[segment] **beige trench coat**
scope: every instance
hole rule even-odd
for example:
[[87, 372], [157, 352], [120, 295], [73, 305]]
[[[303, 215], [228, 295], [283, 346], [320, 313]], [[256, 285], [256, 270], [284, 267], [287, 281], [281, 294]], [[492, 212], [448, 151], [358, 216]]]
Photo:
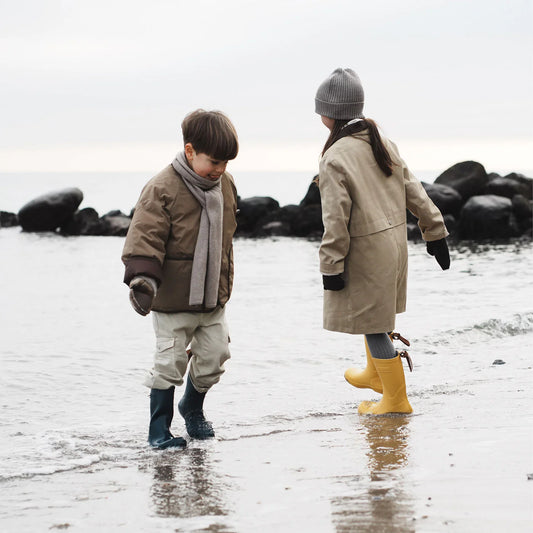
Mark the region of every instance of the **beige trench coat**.
[[392, 176], [386, 177], [375, 161], [367, 133], [363, 132], [342, 138], [326, 151], [320, 163], [319, 178], [324, 232], [319, 252], [321, 274], [344, 274], [345, 288], [340, 291], [324, 291], [323, 325], [327, 330], [357, 334], [390, 332], [394, 329], [396, 313], [404, 312], [406, 307], [407, 253], [406, 207], [418, 218], [422, 236], [425, 241], [438, 240], [448, 235], [441, 213], [428, 196], [421, 184], [411, 173], [401, 158], [395, 145], [386, 138], [382, 138], [395, 164]]

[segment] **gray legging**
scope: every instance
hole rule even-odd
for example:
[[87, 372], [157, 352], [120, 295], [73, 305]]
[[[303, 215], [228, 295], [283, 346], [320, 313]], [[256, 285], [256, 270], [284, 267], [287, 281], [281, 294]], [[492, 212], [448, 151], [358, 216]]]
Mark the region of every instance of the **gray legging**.
[[396, 357], [396, 351], [387, 333], [380, 333], [376, 334], [366, 334], [365, 337], [371, 354], [373, 358], [380, 359], [390, 359]]

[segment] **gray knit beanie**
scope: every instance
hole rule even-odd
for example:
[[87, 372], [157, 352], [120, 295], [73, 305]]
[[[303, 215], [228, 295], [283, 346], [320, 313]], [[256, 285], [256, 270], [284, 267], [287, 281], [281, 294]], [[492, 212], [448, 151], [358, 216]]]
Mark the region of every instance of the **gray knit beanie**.
[[318, 88], [315, 99], [315, 110], [317, 114], [334, 119], [348, 120], [356, 118], [364, 118], [363, 112], [364, 100], [364, 91], [360, 80], [357, 74], [351, 69], [336, 68], [333, 72]]

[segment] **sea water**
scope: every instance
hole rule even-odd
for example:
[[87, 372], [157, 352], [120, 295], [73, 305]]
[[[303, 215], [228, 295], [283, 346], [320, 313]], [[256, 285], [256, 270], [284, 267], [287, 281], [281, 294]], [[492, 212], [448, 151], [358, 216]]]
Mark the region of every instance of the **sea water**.
[[[531, 244], [463, 245], [451, 248], [451, 269], [443, 273], [421, 243], [409, 245], [408, 311], [398, 316], [397, 330], [410, 340], [414, 371], [405, 375], [413, 416], [375, 418], [357, 416], [357, 403], [378, 396], [372, 391], [354, 389], [342, 379], [345, 368], [365, 362], [363, 337], [326, 332], [322, 328], [322, 291], [317, 241], [288, 238], [235, 241], [235, 287], [227, 309], [232, 355], [220, 384], [207, 394], [205, 409], [217, 432], [215, 441], [191, 442], [184, 452], [156, 452], [146, 446], [149, 398], [140, 381], [151, 365], [154, 343], [150, 317], [137, 316], [130, 307], [120, 257], [124, 239], [109, 237], [63, 237], [52, 233], [31, 234], [5, 227], [0, 230], [1, 279], [0, 336], [0, 530], [5, 531], [170, 531], [252, 532], [257, 531], [526, 531], [531, 522], [533, 393], [532, 386], [533, 302], [531, 296], [532, 248]], [[177, 414], [172, 430], [184, 436], [183, 420]]]

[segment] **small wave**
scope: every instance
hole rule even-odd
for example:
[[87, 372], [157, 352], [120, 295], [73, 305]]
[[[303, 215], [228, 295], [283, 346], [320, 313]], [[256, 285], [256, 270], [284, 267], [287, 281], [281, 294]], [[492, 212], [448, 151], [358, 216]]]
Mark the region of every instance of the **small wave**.
[[452, 330], [442, 332], [439, 336], [439, 344], [456, 344], [458, 336], [464, 341], [473, 343], [478, 342], [480, 338], [496, 338], [509, 337], [529, 334], [533, 332], [533, 312], [524, 312], [526, 313], [516, 314], [507, 320], [503, 319], [490, 319], [470, 326], [462, 329]]
[[[138, 448], [134, 443], [120, 438], [115, 434], [112, 439], [103, 439], [101, 434], [89, 435], [52, 432], [45, 432], [20, 443], [17, 456], [10, 455], [10, 461], [4, 465], [0, 474], [0, 484], [14, 479], [25, 479], [43, 476], [49, 476], [59, 473], [67, 472], [85, 468], [105, 462], [116, 464], [138, 453]], [[1, 460], [8, 452], [4, 450], [0, 456]]]
[[465, 387], [466, 388], [458, 388], [455, 386], [446, 384], [446, 385], [441, 384], [439, 385], [434, 385], [425, 389], [417, 391], [411, 391], [409, 394], [410, 397], [416, 398], [427, 399], [434, 398], [438, 396], [475, 396], [475, 394]]
[[273, 430], [260, 433], [250, 434], [243, 434], [236, 437], [219, 438], [220, 441], [236, 441], [241, 439], [256, 438], [266, 437], [283, 433], [293, 432], [293, 429], [276, 429], [278, 430]]
[[33, 478], [39, 476], [47, 476], [59, 473], [67, 472], [94, 465], [102, 461], [104, 459], [100, 456], [97, 455], [93, 456], [87, 456], [71, 462], [69, 464], [61, 466], [59, 465], [55, 465], [37, 466], [24, 471], [10, 473], [8, 474], [0, 474], [0, 483], [16, 479], [24, 479]]

